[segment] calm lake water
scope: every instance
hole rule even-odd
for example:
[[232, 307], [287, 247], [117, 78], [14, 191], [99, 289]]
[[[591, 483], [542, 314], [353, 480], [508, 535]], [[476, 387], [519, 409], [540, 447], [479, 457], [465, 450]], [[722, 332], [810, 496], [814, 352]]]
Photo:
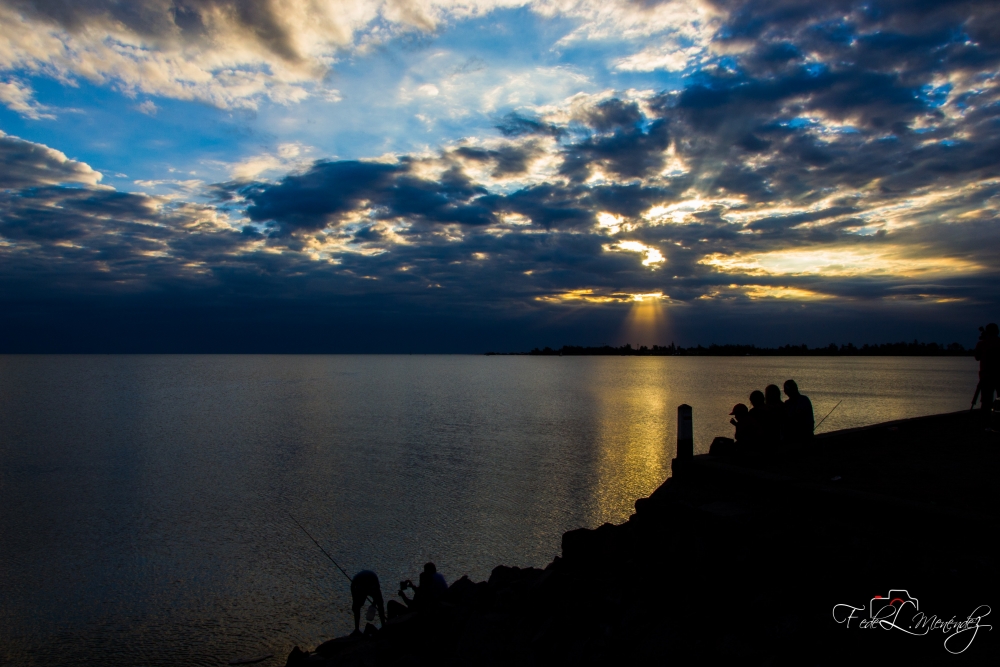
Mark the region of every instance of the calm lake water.
[[407, 356], [0, 356], [0, 664], [224, 664], [233, 658], [273, 652], [279, 665], [294, 644], [309, 647], [353, 629], [347, 581], [290, 521], [289, 512], [299, 519], [349, 571], [376, 569], [387, 597], [431, 559], [450, 581], [464, 574], [481, 581], [496, 564], [542, 567], [558, 554], [563, 531], [628, 519], [636, 499], [647, 495], [667, 478], [674, 445], [676, 406], [693, 405], [696, 451], [705, 451], [714, 435], [731, 435], [728, 412], [752, 390], [793, 377], [813, 402], [818, 420], [843, 399], [820, 431], [967, 408], [976, 383], [976, 363], [970, 358], [690, 358]]

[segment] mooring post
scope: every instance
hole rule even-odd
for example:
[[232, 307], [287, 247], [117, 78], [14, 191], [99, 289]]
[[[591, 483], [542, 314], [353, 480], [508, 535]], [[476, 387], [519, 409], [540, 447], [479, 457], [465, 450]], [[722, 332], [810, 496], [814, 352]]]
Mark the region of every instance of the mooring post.
[[686, 404], [681, 404], [678, 408], [677, 431], [676, 458], [683, 460], [691, 459], [693, 456], [693, 438], [692, 407]]

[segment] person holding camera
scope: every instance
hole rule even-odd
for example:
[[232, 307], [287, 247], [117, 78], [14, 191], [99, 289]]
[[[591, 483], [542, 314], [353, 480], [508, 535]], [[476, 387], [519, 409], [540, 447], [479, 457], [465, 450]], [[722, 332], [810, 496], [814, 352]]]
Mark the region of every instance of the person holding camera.
[[981, 329], [982, 333], [974, 351], [975, 359], [980, 362], [980, 369], [979, 373], [980, 385], [981, 414], [987, 431], [993, 432], [991, 417], [995, 393], [1000, 387], [1000, 329], [996, 323], [990, 323]]
[[[406, 580], [400, 582], [399, 596], [404, 600], [405, 604], [391, 600], [388, 604], [389, 617], [394, 618], [399, 615], [411, 612], [423, 610], [432, 607], [439, 602], [447, 590], [448, 586], [444, 576], [437, 572], [435, 563], [427, 562], [419, 578], [419, 585], [414, 585], [412, 581]], [[408, 597], [406, 593], [408, 589], [413, 589], [413, 598]]]

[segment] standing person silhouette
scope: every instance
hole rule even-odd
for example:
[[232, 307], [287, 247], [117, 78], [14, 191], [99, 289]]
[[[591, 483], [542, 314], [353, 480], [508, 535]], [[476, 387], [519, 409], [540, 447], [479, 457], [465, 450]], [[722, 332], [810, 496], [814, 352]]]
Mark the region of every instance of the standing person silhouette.
[[812, 438], [815, 425], [812, 404], [808, 397], [800, 393], [795, 380], [788, 379], [783, 385], [784, 391], [788, 398], [784, 403], [785, 413], [785, 439], [791, 443], [800, 444], [807, 442]]
[[994, 394], [1000, 387], [1000, 329], [996, 323], [991, 323], [985, 326], [980, 340], [976, 345], [974, 355], [976, 360], [980, 361], [980, 369], [979, 373], [981, 396], [981, 413], [986, 431], [993, 431], [991, 420], [992, 410], [994, 402]]
[[355, 625], [354, 633], [360, 633], [359, 625], [360, 625], [361, 610], [365, 603], [366, 599], [370, 596], [376, 606], [381, 624], [385, 626], [385, 613], [379, 579], [375, 573], [369, 570], [362, 570], [355, 575], [351, 582], [352, 606]]

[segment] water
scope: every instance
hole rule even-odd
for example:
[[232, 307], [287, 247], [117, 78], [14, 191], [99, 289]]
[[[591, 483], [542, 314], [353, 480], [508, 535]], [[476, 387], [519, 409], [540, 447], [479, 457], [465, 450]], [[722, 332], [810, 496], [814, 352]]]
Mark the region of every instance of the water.
[[450, 581], [464, 574], [484, 580], [495, 564], [543, 566], [559, 553], [562, 532], [627, 519], [637, 498], [650, 494], [670, 473], [677, 404], [693, 405], [696, 451], [705, 451], [713, 436], [731, 433], [728, 412], [754, 389], [792, 377], [813, 401], [818, 419], [843, 399], [820, 431], [966, 408], [975, 385], [975, 362], [969, 358], [695, 358], [386, 356], [0, 356], [0, 664], [77, 664], [100, 659], [104, 665], [223, 664], [235, 657], [275, 652], [277, 665], [294, 644], [309, 647], [353, 628], [347, 582], [287, 518], [290, 511], [352, 572], [367, 566], [379, 572], [385, 596], [392, 596], [400, 579], [415, 578], [425, 560], [433, 560]]

